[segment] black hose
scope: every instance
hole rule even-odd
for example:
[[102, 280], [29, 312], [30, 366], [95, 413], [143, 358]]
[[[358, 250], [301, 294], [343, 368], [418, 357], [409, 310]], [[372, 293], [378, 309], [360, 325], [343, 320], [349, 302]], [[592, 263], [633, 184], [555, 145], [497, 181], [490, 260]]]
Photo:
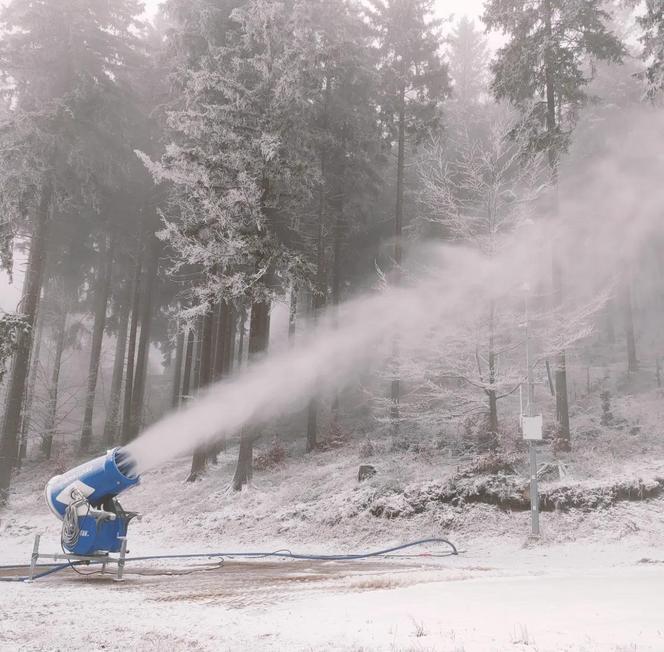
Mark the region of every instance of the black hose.
[[84, 517], [89, 515], [91, 506], [87, 499], [81, 498], [68, 505], [65, 511], [61, 533], [61, 546], [63, 550], [74, 550], [80, 539], [81, 532], [79, 523], [78, 508], [85, 503], [87, 509]]
[[272, 557], [299, 560], [328, 561], [343, 561], [356, 560], [384, 556], [397, 551], [433, 543], [444, 543], [451, 547], [452, 551], [449, 555], [457, 555], [458, 551], [454, 544], [445, 539], [437, 538], [430, 538], [404, 544], [389, 548], [367, 553], [327, 555], [294, 553], [288, 550], [280, 550], [272, 552], [237, 552], [189, 554], [185, 555], [150, 556], [127, 558], [127, 561], [143, 561], [161, 559], [230, 557], [247, 558], [265, 558]]
[[[392, 553], [414, 547], [430, 544], [445, 544], [453, 550], [445, 556], [459, 555], [456, 546], [446, 539], [438, 538], [428, 538], [368, 553], [331, 555], [294, 553], [288, 550], [279, 550], [271, 552], [221, 552], [146, 556], [125, 558], [125, 562], [178, 559], [223, 558], [221, 557], [256, 559], [267, 558], [278, 558], [298, 560], [325, 561], [348, 561], [387, 556]], [[82, 565], [97, 565], [109, 563], [108, 561], [90, 560], [92, 561], [79, 561], [55, 566], [49, 570], [33, 576], [33, 580], [39, 579], [73, 566]], [[0, 577], [0, 582], [24, 582], [30, 578], [26, 577]], [[17, 568], [17, 566], [0, 566], [1, 569]]]

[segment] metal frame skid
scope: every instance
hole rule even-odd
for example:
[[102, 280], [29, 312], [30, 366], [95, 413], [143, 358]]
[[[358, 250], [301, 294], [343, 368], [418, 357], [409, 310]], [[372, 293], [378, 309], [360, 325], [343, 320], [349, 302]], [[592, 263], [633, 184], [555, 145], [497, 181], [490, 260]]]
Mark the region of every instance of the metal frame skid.
[[127, 551], [127, 540], [126, 536], [120, 538], [119, 552], [116, 556], [108, 552], [90, 555], [82, 555], [62, 553], [40, 553], [40, 546], [41, 534], [37, 534], [35, 537], [28, 578], [26, 581], [31, 584], [37, 573], [39, 560], [67, 561], [72, 567], [79, 566], [83, 566], [92, 564], [101, 566], [100, 574], [105, 574], [108, 565], [117, 565], [114, 581], [123, 581], [123, 576]]

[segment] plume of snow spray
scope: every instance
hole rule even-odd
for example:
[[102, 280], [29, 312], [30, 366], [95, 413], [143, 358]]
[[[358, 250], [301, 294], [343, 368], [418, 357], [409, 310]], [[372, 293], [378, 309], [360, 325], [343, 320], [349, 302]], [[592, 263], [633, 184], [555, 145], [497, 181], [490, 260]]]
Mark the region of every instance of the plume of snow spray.
[[417, 270], [403, 288], [387, 288], [341, 305], [338, 314], [325, 316], [296, 347], [266, 356], [231, 380], [215, 384], [185, 407], [151, 426], [127, 448], [142, 473], [208, 442], [234, 435], [251, 425], [260, 424], [304, 406], [309, 399], [328, 388], [342, 388], [369, 359], [389, 358], [395, 336], [399, 338], [400, 355], [405, 358], [417, 355], [422, 342], [435, 340], [438, 352], [467, 325], [467, 315], [482, 306], [514, 296], [528, 279], [532, 288], [550, 286], [552, 247], [565, 273], [565, 308], [558, 311], [554, 328], [562, 334], [567, 324], [574, 324], [577, 332], [588, 332], [577, 322], [592, 318], [597, 306], [587, 309], [623, 268], [638, 256], [646, 240], [662, 233], [661, 212], [664, 201], [660, 180], [664, 177], [664, 162], [652, 144], [664, 141], [664, 122], [648, 113], [648, 120], [633, 120], [636, 130], [610, 144], [599, 161], [584, 161], [562, 174], [560, 215], [554, 220], [544, 218], [510, 235], [499, 252], [490, 258], [470, 249], [448, 245], [421, 247], [411, 258], [409, 268]]

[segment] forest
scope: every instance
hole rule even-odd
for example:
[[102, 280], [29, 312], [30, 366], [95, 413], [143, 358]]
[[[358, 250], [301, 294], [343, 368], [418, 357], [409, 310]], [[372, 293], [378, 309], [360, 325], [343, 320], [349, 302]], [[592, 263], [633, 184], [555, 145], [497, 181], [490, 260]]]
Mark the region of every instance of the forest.
[[[260, 401], [230, 427], [197, 439], [185, 429], [176, 435], [192, 460], [188, 480], [197, 481], [223, 456], [233, 456], [235, 473], [225, 480], [238, 492], [251, 482], [254, 463], [278, 463], [286, 453], [305, 456], [358, 444], [370, 457], [378, 440], [393, 450], [418, 451], [425, 446], [494, 461], [520, 445], [519, 418], [527, 409], [544, 415], [545, 444], [553, 460], [571, 460], [592, 412], [606, 426], [615, 426], [614, 397], [627, 387], [661, 388], [664, 302], [661, 90], [664, 86], [664, 3], [660, 0], [486, 0], [481, 21], [447, 14], [435, 0], [166, 0], [149, 20], [138, 0], [8, 0], [0, 13], [0, 263], [22, 292], [18, 306], [6, 306], [0, 321], [3, 417], [0, 439], [0, 500], [6, 500], [17, 475], [32, 460], [61, 470], [63, 459], [129, 444], [164, 415], [196, 406], [211, 386], [227, 387], [259, 368], [276, 405], [262, 414]], [[302, 383], [277, 358], [302, 349]], [[210, 431], [229, 407], [221, 399], [201, 417]], [[626, 419], [622, 437], [638, 436], [640, 425]]]

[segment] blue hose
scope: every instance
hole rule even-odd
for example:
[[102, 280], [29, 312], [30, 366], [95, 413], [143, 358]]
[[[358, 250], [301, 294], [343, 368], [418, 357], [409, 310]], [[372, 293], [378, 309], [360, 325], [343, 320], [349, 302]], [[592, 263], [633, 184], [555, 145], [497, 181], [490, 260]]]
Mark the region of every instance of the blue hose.
[[[325, 561], [347, 561], [365, 559], [383, 556], [402, 550], [422, 545], [443, 543], [449, 546], [452, 551], [447, 555], [458, 555], [458, 550], [450, 541], [440, 538], [429, 538], [367, 553], [330, 555], [294, 553], [288, 550], [279, 550], [271, 552], [222, 552], [187, 554], [159, 555], [135, 557], [126, 557], [125, 562], [178, 559], [224, 558], [222, 557], [255, 559], [268, 558], [278, 558], [298, 560]], [[40, 579], [73, 566], [86, 565], [99, 565], [109, 562], [93, 560], [95, 561], [78, 561], [54, 566], [43, 572], [33, 576], [33, 580]], [[0, 577], [0, 582], [25, 582], [30, 578], [26, 577]], [[0, 570], [5, 569], [18, 568], [14, 566], [0, 566]], [[39, 567], [47, 566], [40, 563]]]
[[267, 558], [272, 557], [299, 560], [326, 561], [346, 561], [363, 559], [382, 556], [405, 549], [432, 543], [444, 543], [451, 547], [451, 555], [458, 555], [457, 549], [449, 540], [438, 538], [430, 538], [404, 544], [389, 548], [367, 553], [353, 554], [322, 555], [294, 553], [288, 550], [280, 550], [272, 552], [233, 552], [156, 556], [150, 556], [127, 558], [127, 561], [142, 561], [162, 559], [207, 558], [220, 557], [259, 558]]
[[[68, 562], [64, 564], [53, 566], [46, 564], [40, 564], [39, 567], [49, 566], [49, 570], [33, 575], [32, 579], [34, 580], [43, 578], [47, 576], [61, 571], [67, 568], [84, 564], [88, 562], [77, 561], [75, 562]], [[27, 576], [20, 576], [16, 577], [0, 577], [0, 582], [25, 582], [31, 579]], [[18, 568], [15, 564], [14, 566], [2, 566], [0, 569]]]

